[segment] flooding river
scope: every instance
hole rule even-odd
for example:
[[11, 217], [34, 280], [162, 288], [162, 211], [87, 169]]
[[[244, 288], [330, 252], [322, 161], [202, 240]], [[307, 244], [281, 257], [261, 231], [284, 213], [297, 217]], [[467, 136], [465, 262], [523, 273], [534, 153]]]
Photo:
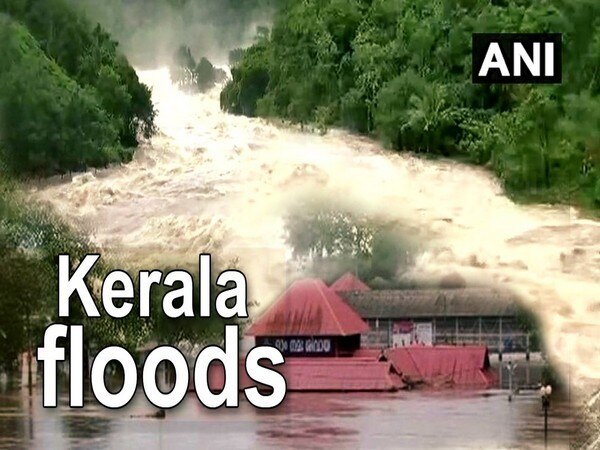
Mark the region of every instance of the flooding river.
[[[207, 447], [214, 448], [251, 448], [262, 449], [301, 448], [430, 449], [434, 448], [473, 449], [543, 448], [543, 421], [538, 395], [519, 395], [510, 404], [504, 391], [439, 393], [405, 392], [390, 394], [289, 394], [283, 404], [275, 410], [259, 411], [241, 400], [239, 409], [208, 410], [201, 406], [194, 394], [190, 393], [176, 409], [168, 411], [164, 419], [144, 417], [156, 411], [145, 399], [141, 391], [134, 397], [134, 401], [123, 410], [109, 410], [97, 405], [89, 397], [83, 410], [68, 409], [68, 399], [64, 398], [56, 411], [41, 408], [41, 391], [30, 396], [23, 390], [0, 393], [0, 448], [77, 448], [110, 449], [121, 448], [151, 450]], [[568, 448], [577, 436], [577, 425], [568, 404], [558, 402], [552, 405], [549, 423], [549, 448]]]
[[336, 208], [355, 211], [377, 219], [400, 223], [420, 245], [414, 268], [401, 276], [434, 280], [456, 271], [469, 281], [501, 284], [516, 291], [542, 317], [549, 353], [573, 386], [589, 393], [600, 386], [600, 223], [582, 218], [572, 207], [518, 206], [505, 197], [497, 180], [484, 169], [447, 161], [430, 161], [385, 151], [375, 141], [334, 130], [323, 136], [269, 124], [263, 120], [228, 115], [219, 110], [218, 89], [206, 94], [190, 95], [180, 92], [170, 81], [167, 69], [140, 72], [140, 78], [152, 87], [160, 131], [129, 165], [77, 176], [33, 191], [73, 223], [86, 227], [92, 239], [106, 250], [114, 249], [126, 262], [147, 268], [196, 261], [199, 252], [210, 252], [238, 261], [249, 278], [251, 299], [264, 307], [274, 300], [296, 274], [286, 240], [284, 218], [292, 211], [302, 210], [307, 202], [321, 200]]

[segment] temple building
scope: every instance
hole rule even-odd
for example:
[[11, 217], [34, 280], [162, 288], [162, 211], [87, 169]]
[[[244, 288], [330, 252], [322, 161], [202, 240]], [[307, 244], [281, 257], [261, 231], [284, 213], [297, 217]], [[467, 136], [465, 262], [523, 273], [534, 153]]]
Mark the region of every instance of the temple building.
[[[391, 391], [413, 386], [487, 388], [495, 385], [496, 379], [490, 368], [486, 345], [445, 345], [435, 346], [412, 342], [402, 346], [389, 345], [389, 339], [383, 340], [376, 345], [365, 345], [376, 330], [360, 316], [366, 311], [359, 307], [368, 300], [361, 298], [375, 292], [351, 274], [346, 274], [329, 288], [321, 279], [305, 279], [296, 281], [248, 328], [246, 335], [255, 337], [255, 345], [270, 345], [279, 349], [285, 357], [285, 363], [277, 368], [285, 377], [289, 391]], [[251, 385], [250, 381], [241, 373], [240, 387]], [[363, 300], [355, 302], [356, 297]]]
[[339, 356], [352, 355], [360, 346], [360, 335], [369, 331], [369, 325], [331, 289], [320, 279], [305, 279], [294, 282], [260, 319], [248, 329], [247, 335], [255, 336], [256, 345], [272, 345], [279, 349], [285, 356]]

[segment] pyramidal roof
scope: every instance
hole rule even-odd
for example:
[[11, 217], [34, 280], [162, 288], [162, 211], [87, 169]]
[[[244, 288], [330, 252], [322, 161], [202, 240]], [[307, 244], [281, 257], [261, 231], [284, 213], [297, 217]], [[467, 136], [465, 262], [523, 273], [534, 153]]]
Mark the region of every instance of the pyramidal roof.
[[262, 336], [342, 336], [358, 334], [368, 331], [369, 327], [354, 310], [350, 307], [330, 288], [321, 279], [303, 279], [293, 283], [278, 299], [247, 331], [247, 335]]
[[372, 290], [367, 285], [354, 275], [351, 272], [347, 272], [334, 282], [330, 287], [333, 291], [338, 292], [363, 292]]

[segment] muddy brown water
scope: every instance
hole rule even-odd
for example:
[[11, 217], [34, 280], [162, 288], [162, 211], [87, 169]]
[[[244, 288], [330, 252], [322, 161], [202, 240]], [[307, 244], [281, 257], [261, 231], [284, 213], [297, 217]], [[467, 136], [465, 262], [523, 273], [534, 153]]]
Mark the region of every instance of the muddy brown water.
[[219, 88], [205, 94], [192, 95], [181, 92], [170, 82], [168, 69], [139, 71], [140, 78], [151, 87], [158, 114], [159, 133], [136, 153], [133, 163], [105, 170], [77, 175], [71, 180], [57, 180], [31, 189], [35, 197], [48, 202], [72, 224], [81, 225], [103, 250], [117, 255], [128, 264], [147, 269], [196, 261], [200, 252], [212, 252], [225, 261], [237, 258], [249, 281], [250, 300], [266, 308], [300, 272], [291, 259], [291, 250], [286, 241], [285, 216], [314, 199], [376, 219], [401, 224], [419, 244], [413, 268], [397, 276], [431, 281], [457, 271], [469, 283], [497, 284], [515, 291], [542, 319], [548, 351], [564, 375], [585, 394], [600, 388], [600, 222], [583, 217], [570, 207], [516, 205], [503, 192], [499, 181], [483, 168], [442, 160], [427, 160], [386, 151], [376, 142], [335, 129], [323, 136], [268, 123], [261, 119], [233, 116], [219, 109]]
[[[164, 419], [149, 418], [156, 411], [140, 390], [128, 406], [120, 410], [108, 410], [99, 405], [90, 397], [86, 397], [86, 406], [83, 410], [69, 409], [68, 398], [63, 396], [57, 409], [42, 408], [41, 391], [36, 391], [30, 396], [27, 390], [6, 390], [0, 394], [0, 448], [26, 448], [135, 449], [240, 448], [263, 449], [300, 448], [429, 449], [433, 448], [472, 449], [543, 448], [543, 420], [539, 398], [534, 394], [521, 394], [509, 403], [505, 391], [467, 391], [376, 393], [349, 394], [337, 393], [290, 393], [278, 408], [264, 411], [255, 409], [242, 399], [238, 409], [208, 410], [200, 404], [194, 393], [190, 393], [176, 409], [168, 411]], [[563, 399], [551, 405], [549, 424], [549, 448], [569, 448], [579, 437], [579, 421], [571, 405]]]
[[[284, 218], [312, 198], [331, 203], [332, 207], [350, 210], [378, 220], [400, 223], [419, 244], [413, 268], [397, 277], [432, 281], [457, 271], [470, 284], [498, 285], [515, 291], [540, 318], [544, 328], [547, 352], [581, 401], [598, 390], [600, 383], [600, 222], [586, 218], [573, 208], [546, 205], [530, 206], [516, 204], [507, 198], [498, 180], [485, 169], [449, 161], [420, 159], [408, 154], [390, 153], [372, 140], [334, 129], [323, 136], [272, 124], [260, 119], [232, 116], [219, 110], [218, 88], [206, 94], [191, 95], [180, 92], [170, 81], [167, 69], [139, 71], [140, 78], [152, 87], [160, 132], [137, 152], [133, 163], [31, 187], [33, 196], [52, 205], [69, 222], [84, 228], [92, 241], [130, 266], [147, 269], [194, 262], [201, 251], [217, 254], [225, 261], [235, 258], [248, 276], [250, 300], [265, 309], [302, 270], [291, 261], [292, 252], [286, 241]], [[444, 398], [429, 402], [418, 396], [399, 402], [343, 398], [334, 401], [357, 406], [367, 413], [346, 417], [325, 414], [315, 422], [319, 442], [340, 442], [363, 446], [370, 442], [392, 445], [395, 439], [409, 446], [419, 440], [411, 434], [409, 424], [417, 429], [419, 438], [428, 443], [427, 435], [448, 435], [448, 442], [482, 442], [495, 432], [501, 445], [517, 445], [527, 429], [487, 426], [518, 424], [524, 408], [535, 408], [535, 399], [507, 405], [499, 397], [482, 396], [453, 402]], [[238, 428], [219, 423], [202, 431], [216, 440], [229, 439], [240, 443], [251, 436], [255, 446], [287, 443], [286, 436], [295, 434], [303, 414], [259, 414], [241, 409], [229, 418]], [[143, 429], [175, 446], [200, 432], [198, 422], [211, 424], [210, 414], [201, 414], [193, 420], [175, 419], [194, 410], [193, 403], [163, 422], [114, 420], [102, 413], [97, 421], [116, 431], [98, 439], [103, 446], [107, 439], [128, 439], [118, 430], [137, 430], [133, 444], [145, 442]], [[465, 413], [473, 423], [456, 428], [435, 418], [439, 410], [459, 421]], [[63, 430], [66, 412], [53, 416]], [[86, 423], [87, 411], [71, 416]], [[66, 434], [49, 431], [60, 443]]]

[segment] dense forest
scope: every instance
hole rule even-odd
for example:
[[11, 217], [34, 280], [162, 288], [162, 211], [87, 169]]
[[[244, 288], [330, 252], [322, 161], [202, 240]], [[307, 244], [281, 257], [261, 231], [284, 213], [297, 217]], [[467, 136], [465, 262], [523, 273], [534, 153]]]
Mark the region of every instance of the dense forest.
[[0, 115], [1, 119], [0, 143], [3, 167], [16, 175], [32, 174], [45, 175], [128, 160], [140, 136], [150, 137], [154, 130], [154, 111], [149, 88], [139, 82], [135, 71], [117, 50], [117, 43], [98, 25], [93, 25], [62, 0], [0, 0], [0, 53], [3, 63], [0, 69]]
[[[453, 157], [489, 166], [500, 177], [508, 192], [525, 200], [574, 203], [597, 212], [600, 205], [600, 2], [593, 0], [492, 1], [486, 0], [307, 0], [301, 1], [284, 1], [275, 17], [271, 33], [244, 51], [241, 59], [232, 69], [233, 78], [220, 95], [222, 108], [236, 114], [281, 118], [302, 124], [311, 123], [322, 129], [338, 126], [375, 136], [395, 150]], [[471, 36], [472, 32], [561, 32], [563, 41], [563, 82], [559, 85], [474, 85], [471, 81]]]
[[[46, 208], [36, 204], [26, 197], [19, 183], [22, 177], [51, 175], [130, 159], [139, 139], [150, 136], [154, 131], [154, 111], [149, 88], [139, 82], [135, 71], [118, 49], [117, 44], [99, 25], [93, 25], [65, 0], [0, 0], [0, 168], [0, 318], [0, 372], [15, 369], [18, 355], [37, 346], [46, 326], [53, 322], [77, 323], [86, 325], [85, 347], [90, 351], [109, 345], [121, 345], [133, 351], [152, 339], [162, 342], [197, 342], [223, 330], [219, 320], [174, 320], [161, 313], [162, 289], [152, 290], [153, 316], [145, 321], [134, 316], [116, 321], [107, 316], [88, 319], [74, 301], [71, 318], [57, 319], [58, 277], [57, 254], [68, 253], [76, 264], [85, 254], [99, 251], [86, 237]], [[98, 282], [112, 270], [116, 262], [105, 254], [90, 276], [90, 288], [98, 301]]]

